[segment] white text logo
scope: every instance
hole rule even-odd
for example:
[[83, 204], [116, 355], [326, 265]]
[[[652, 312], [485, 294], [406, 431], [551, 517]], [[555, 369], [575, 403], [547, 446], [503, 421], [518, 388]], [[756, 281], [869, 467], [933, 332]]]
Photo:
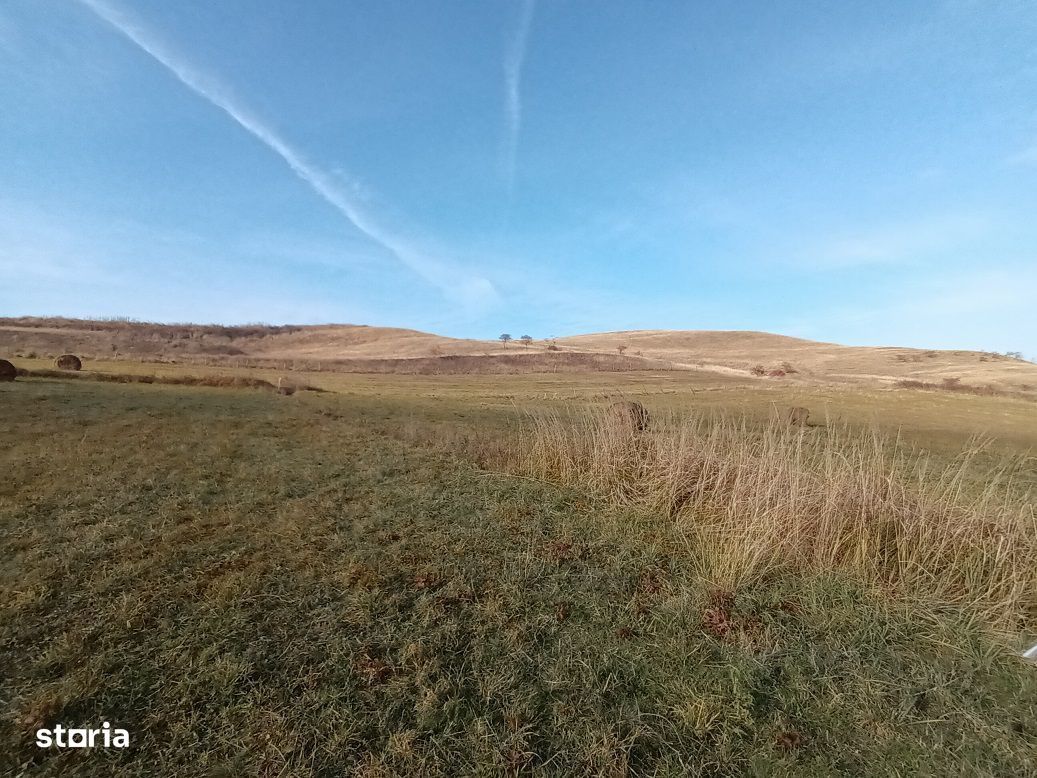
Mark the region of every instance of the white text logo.
[[41, 748], [48, 748], [55, 746], [62, 748], [91, 748], [95, 747], [112, 748], [125, 748], [129, 746], [129, 734], [127, 730], [117, 728], [113, 729], [108, 722], [104, 722], [100, 728], [67, 728], [59, 724], [52, 729], [39, 728], [36, 733], [36, 745]]

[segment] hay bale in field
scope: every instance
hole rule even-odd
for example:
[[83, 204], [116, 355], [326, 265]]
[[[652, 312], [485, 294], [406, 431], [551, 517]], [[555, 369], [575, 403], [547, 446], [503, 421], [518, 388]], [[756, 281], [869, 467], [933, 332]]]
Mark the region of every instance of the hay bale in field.
[[60, 356], [56, 359], [55, 364], [58, 369], [76, 371], [82, 370], [82, 361], [76, 355], [70, 354], [65, 354]]
[[17, 375], [17, 370], [12, 363], [4, 359], [0, 359], [0, 381], [14, 381]]
[[635, 431], [640, 432], [647, 429], [650, 418], [648, 411], [641, 403], [633, 401], [616, 402], [609, 406], [608, 411], [610, 418], [620, 425], [631, 428]]
[[804, 407], [792, 407], [787, 410], [785, 416], [785, 421], [792, 426], [807, 426], [809, 418], [809, 410]]

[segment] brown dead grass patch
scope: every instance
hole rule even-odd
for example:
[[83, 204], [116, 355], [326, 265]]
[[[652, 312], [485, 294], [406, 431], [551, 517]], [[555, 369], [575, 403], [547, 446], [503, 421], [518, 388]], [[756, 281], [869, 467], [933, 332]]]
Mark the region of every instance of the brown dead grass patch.
[[[966, 606], [1002, 627], [1015, 626], [1034, 609], [1033, 591], [1037, 591], [1037, 524], [1033, 495], [1015, 488], [1014, 476], [1032, 464], [1011, 459], [991, 473], [976, 474], [975, 459], [984, 447], [976, 442], [950, 461], [936, 461], [874, 431], [855, 431], [832, 426], [808, 429], [777, 423], [761, 426], [725, 416], [670, 418], [650, 433], [634, 434], [605, 409], [567, 416], [554, 412], [534, 412], [513, 455], [513, 467], [537, 479], [582, 487], [613, 503], [675, 522], [698, 558], [704, 576], [729, 590], [777, 571], [820, 572], [843, 570], [895, 596], [913, 597]], [[560, 540], [546, 546], [544, 555], [559, 561], [572, 557], [574, 549]], [[721, 607], [709, 621], [718, 632], [725, 628]]]

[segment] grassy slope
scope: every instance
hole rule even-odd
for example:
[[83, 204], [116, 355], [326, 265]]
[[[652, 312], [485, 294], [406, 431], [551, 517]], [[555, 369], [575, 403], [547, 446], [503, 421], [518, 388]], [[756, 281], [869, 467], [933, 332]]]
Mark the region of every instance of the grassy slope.
[[[96, 359], [109, 357], [115, 352], [129, 358], [231, 361], [235, 359], [279, 360], [329, 364], [337, 360], [430, 359], [437, 361], [446, 356], [470, 358], [459, 365], [441, 365], [442, 372], [474, 372], [491, 370], [478, 362], [493, 362], [502, 355], [520, 356], [540, 371], [558, 362], [561, 353], [546, 351], [543, 340], [529, 347], [513, 344], [509, 348], [494, 340], [456, 339], [406, 329], [340, 325], [234, 328], [199, 325], [164, 325], [48, 319], [0, 319], [0, 356], [35, 353], [54, 354], [70, 351]], [[562, 354], [589, 353], [604, 359], [618, 359], [617, 347], [626, 347], [626, 361], [645, 361], [646, 370], [678, 365], [685, 368], [746, 375], [755, 363], [772, 369], [788, 361], [800, 371], [794, 380], [812, 383], [836, 381], [880, 384], [903, 378], [935, 382], [955, 377], [970, 385], [991, 385], [1014, 391], [1037, 388], [1037, 365], [974, 351], [927, 351], [903, 348], [850, 347], [758, 332], [729, 331], [645, 331], [590, 334], [556, 339]], [[350, 362], [339, 367], [353, 372], [364, 367]], [[581, 366], [562, 366], [558, 369], [581, 370]]]
[[[660, 524], [610, 512], [578, 493], [482, 473], [463, 461], [409, 447], [393, 435], [426, 419], [504, 424], [505, 410], [427, 398], [415, 405], [363, 395], [282, 398], [258, 392], [33, 380], [0, 387], [8, 429], [0, 456], [0, 586], [4, 591], [0, 632], [0, 767], [44, 774], [190, 774], [207, 770], [238, 774], [446, 773], [527, 768], [558, 772], [848, 773], [1024, 774], [1037, 747], [1037, 675], [951, 615], [897, 612], [845, 582], [781, 580], [726, 601], [689, 575], [685, 547]], [[135, 745], [129, 752], [42, 753], [29, 744], [38, 722], [95, 723], [103, 719], [131, 729]], [[714, 626], [717, 612], [729, 623], [725, 634]]]
[[[955, 392], [880, 389], [852, 386], [816, 386], [694, 371], [647, 371], [610, 373], [433, 376], [342, 373], [330, 371], [286, 371], [275, 369], [97, 360], [89, 362], [84, 374], [92, 371], [175, 377], [184, 375], [253, 377], [275, 383], [281, 377], [352, 397], [388, 397], [411, 402], [419, 414], [441, 405], [454, 405], [462, 409], [562, 406], [626, 397], [641, 400], [654, 412], [722, 409], [759, 417], [769, 416], [778, 408], [794, 405], [808, 407], [814, 420], [878, 427], [889, 434], [901, 434], [920, 446], [957, 451], [970, 436], [995, 438], [997, 449], [1021, 453], [1037, 453], [1037, 415], [1033, 401], [1013, 397], [979, 396]], [[52, 360], [13, 358], [15, 366], [35, 370], [53, 369]]]
[[623, 345], [629, 353], [639, 353], [648, 358], [683, 364], [745, 371], [757, 363], [771, 370], [787, 362], [800, 371], [796, 374], [797, 380], [854, 380], [865, 383], [889, 382], [895, 379], [921, 379], [934, 382], [954, 377], [975, 385], [989, 384], [1015, 388], [1037, 385], [1037, 366], [1021, 360], [1009, 359], [999, 355], [967, 350], [927, 350], [893, 347], [853, 347], [751, 331], [684, 331], [647, 330], [582, 335], [559, 339], [558, 344], [573, 349], [609, 352]]

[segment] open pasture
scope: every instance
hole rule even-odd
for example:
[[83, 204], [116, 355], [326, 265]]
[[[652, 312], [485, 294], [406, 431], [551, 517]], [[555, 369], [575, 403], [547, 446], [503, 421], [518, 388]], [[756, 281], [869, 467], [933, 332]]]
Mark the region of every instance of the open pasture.
[[[0, 387], [4, 432], [0, 447], [0, 667], [0, 758], [10, 774], [83, 774], [430, 775], [486, 771], [517, 774], [887, 774], [894, 772], [1025, 774], [1037, 746], [1037, 675], [1014, 654], [1030, 635], [1023, 624], [996, 625], [957, 603], [903, 597], [843, 570], [774, 569], [741, 585], [708, 570], [710, 550], [669, 517], [517, 463], [531, 432], [528, 412], [565, 414], [620, 397], [637, 398], [662, 421], [699, 408], [762, 421], [773, 404], [806, 405], [817, 421], [865, 430], [875, 421], [945, 464], [978, 433], [992, 436], [978, 472], [1009, 462], [1023, 480], [1013, 500], [1033, 500], [1025, 485], [1025, 453], [1037, 438], [1031, 405], [1010, 399], [899, 392], [774, 388], [682, 374], [437, 377], [312, 374], [293, 377], [328, 391], [283, 397], [265, 390], [93, 382], [86, 371], [78, 378], [23, 378]], [[58, 722], [105, 722], [129, 729], [132, 746], [124, 751], [38, 750], [31, 744], [34, 728]], [[146, 372], [200, 372], [196, 367], [140, 365]]]

